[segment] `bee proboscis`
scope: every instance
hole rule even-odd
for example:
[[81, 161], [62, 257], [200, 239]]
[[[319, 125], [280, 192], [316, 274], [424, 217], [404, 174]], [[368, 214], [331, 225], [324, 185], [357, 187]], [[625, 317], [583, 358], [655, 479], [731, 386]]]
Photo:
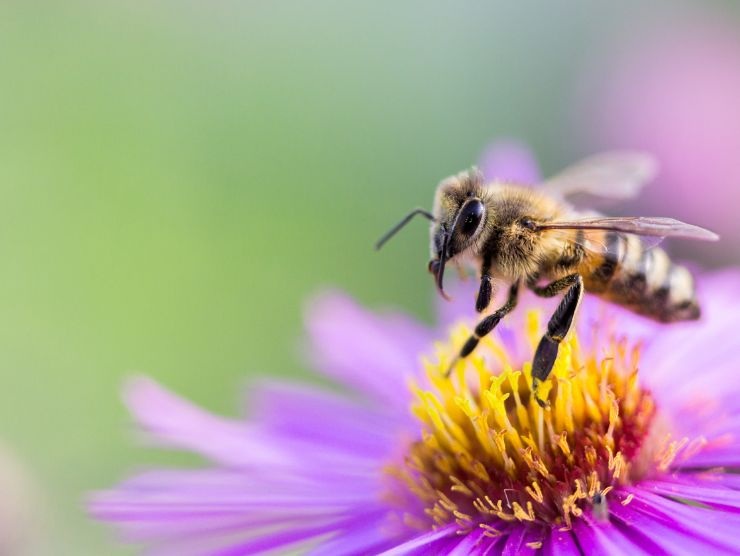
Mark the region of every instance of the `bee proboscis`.
[[443, 180], [437, 187], [432, 212], [416, 208], [381, 238], [376, 247], [380, 247], [416, 215], [422, 215], [431, 221], [431, 259], [429, 267], [441, 295], [445, 297], [443, 278], [447, 263], [464, 261], [473, 265], [480, 280], [476, 304], [478, 313], [485, 313], [491, 301], [496, 280], [510, 283], [507, 301], [499, 308], [482, 318], [450, 367], [473, 351], [481, 338], [489, 334], [516, 305], [520, 287], [525, 286], [541, 297], [552, 297], [565, 292], [535, 352], [532, 369], [534, 387], [547, 378], [554, 364], [560, 343], [570, 330], [584, 290], [658, 321], [669, 322], [697, 319], [700, 313], [692, 275], [686, 268], [672, 262], [664, 250], [653, 246], [666, 236], [715, 241], [719, 237], [709, 230], [664, 217], [609, 217], [576, 209], [567, 197], [580, 193], [615, 199], [634, 197], [653, 176], [657, 167], [651, 156], [637, 152], [610, 152], [587, 158], [535, 187], [495, 180], [487, 182], [476, 168]]

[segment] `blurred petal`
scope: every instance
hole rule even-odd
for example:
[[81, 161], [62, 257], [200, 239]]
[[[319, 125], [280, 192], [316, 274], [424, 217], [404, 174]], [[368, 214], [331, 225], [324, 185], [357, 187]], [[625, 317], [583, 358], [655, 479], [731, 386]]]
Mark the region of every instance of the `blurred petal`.
[[321, 445], [327, 445], [335, 449], [343, 449], [355, 454], [360, 453], [380, 459], [387, 454], [398, 432], [399, 423], [386, 413], [376, 408], [372, 408], [355, 400], [312, 387], [273, 382], [264, 382], [250, 389], [252, 417], [268, 430], [277, 435], [295, 438]]
[[210, 556], [242, 556], [248, 554], [274, 553], [279, 549], [283, 552], [309, 548], [318, 539], [342, 530], [352, 530], [365, 524], [377, 522], [379, 515], [375, 513], [364, 514], [359, 513], [347, 518], [341, 518], [322, 523], [296, 522], [290, 527], [277, 530], [266, 529], [262, 530], [244, 528], [242, 531], [199, 539], [176, 538], [172, 541], [158, 547], [148, 553], [158, 556], [202, 556], [206, 554]]
[[[367, 525], [374, 516], [385, 518], [387, 509], [372, 499], [374, 490], [366, 486], [362, 489], [350, 487], [327, 491], [325, 483], [310, 483], [298, 477], [251, 477], [239, 472], [209, 471], [149, 472], [125, 483], [114, 491], [97, 494], [90, 504], [91, 512], [99, 518], [118, 522], [123, 532], [132, 540], [167, 542], [172, 553], [177, 554], [178, 547], [195, 546], [199, 539], [211, 546], [219, 546], [233, 535], [255, 537], [262, 529], [275, 531], [268, 538], [276, 542], [294, 542], [327, 531], [339, 531], [347, 524], [347, 515], [361, 514]], [[254, 537], [237, 543], [241, 549], [262, 541]], [[379, 528], [376, 523], [376, 536]]]
[[374, 520], [370, 519], [349, 529], [345, 529], [337, 533], [330, 539], [322, 543], [314, 549], [308, 552], [308, 556], [331, 556], [347, 554], [378, 554], [396, 545], [399, 541], [389, 537], [384, 529], [385, 523], [383, 519]]
[[[126, 400], [131, 412], [147, 433], [163, 445], [192, 451], [203, 455], [225, 466], [258, 468], [277, 470], [299, 470], [305, 475], [315, 472], [325, 475], [329, 469], [335, 469], [349, 476], [373, 470], [377, 458], [368, 459], [341, 444], [325, 445], [320, 451], [310, 440], [295, 436], [281, 438], [256, 425], [219, 418], [164, 389], [151, 379], [138, 378], [130, 381], [126, 391]], [[296, 460], [295, 453], [302, 453], [303, 457]]]
[[458, 541], [454, 547], [450, 547], [447, 551], [448, 556], [467, 556], [473, 554], [482, 554], [482, 549], [481, 542], [486, 539], [481, 528], [477, 528], [465, 535], [458, 536]]
[[379, 317], [363, 309], [348, 297], [342, 294], [325, 294], [315, 300], [309, 309], [306, 324], [316, 367], [322, 373], [352, 388], [357, 392], [383, 403], [391, 403], [394, 408], [405, 413], [408, 397], [406, 387], [407, 379], [417, 373], [420, 366], [420, 355], [432, 344], [429, 332], [422, 327], [398, 316]]
[[304, 527], [298, 526], [262, 535], [229, 546], [221, 550], [214, 551], [211, 556], [242, 556], [246, 554], [256, 554], [268, 551], [273, 551], [278, 548], [286, 547], [310, 540], [325, 534], [330, 534], [343, 529], [353, 530], [357, 527], [383, 517], [376, 514], [360, 512], [347, 519], [323, 525], [317, 525]]
[[456, 532], [457, 528], [456, 524], [445, 526], [436, 530], [420, 534], [417, 536], [382, 553], [381, 556], [399, 556], [419, 553], [430, 550], [431, 546], [436, 542], [442, 540], [446, 540], [457, 537]]
[[584, 520], [577, 520], [574, 525], [574, 532], [582, 549], [584, 554], [598, 556], [621, 556], [625, 555], [646, 556], [654, 556], [663, 552], [657, 551], [655, 546], [643, 544], [641, 536], [638, 531], [623, 532], [614, 526], [609, 524], [605, 525], [588, 523]]
[[508, 535], [503, 549], [502, 556], [517, 556], [522, 549], [524, 540], [525, 530], [525, 526], [520, 526], [518, 527], [514, 527], [512, 531]]
[[697, 553], [711, 549], [713, 554], [725, 554], [736, 553], [740, 523], [740, 515], [689, 505], [644, 491], [638, 487], [624, 489], [635, 497], [626, 505], [615, 503], [610, 505], [610, 513], [625, 525], [636, 531], [649, 532], [651, 541], [670, 554], [683, 553]]
[[719, 505], [725, 508], [733, 508], [740, 511], [740, 491], [728, 488], [706, 481], [691, 479], [685, 475], [672, 479], [647, 481], [640, 484], [640, 488], [664, 496], [683, 499], [710, 505]]
[[479, 167], [487, 180], [498, 180], [522, 184], [536, 184], [541, 180], [537, 162], [531, 150], [522, 143], [514, 140], [496, 141], [486, 148], [479, 161]]
[[580, 556], [582, 552], [579, 547], [574, 538], [572, 530], [562, 531], [557, 527], [553, 527], [545, 541], [543, 548], [543, 554], [547, 556]]
[[285, 454], [279, 449], [273, 449], [269, 438], [262, 437], [254, 427], [245, 423], [220, 418], [171, 393], [149, 378], [139, 377], [129, 381], [126, 386], [124, 396], [126, 404], [139, 425], [150, 435], [163, 445], [194, 451], [216, 461], [229, 465], [273, 464], [285, 460]]
[[595, 142], [603, 148], [628, 146], [652, 152], [660, 161], [661, 171], [656, 180], [632, 206], [634, 210], [668, 214], [687, 221], [707, 226], [723, 235], [723, 242], [702, 245], [695, 242], [676, 245], [676, 249], [701, 260], [736, 264], [740, 236], [736, 208], [740, 200], [740, 169], [736, 154], [740, 149], [740, 113], [737, 109], [737, 100], [740, 96], [740, 43], [734, 17], [714, 20], [691, 9], [669, 24], [661, 18], [630, 27], [629, 38], [620, 42], [612, 57], [592, 66], [594, 74], [582, 88], [583, 96], [574, 103], [574, 122], [587, 130], [584, 148], [592, 149]]
[[679, 390], [670, 399], [678, 401], [688, 393], [695, 394], [697, 384], [705, 391], [713, 395], [717, 392], [727, 393], [727, 387], [740, 393], [740, 381], [725, 381], [736, 366], [735, 355], [740, 349], [740, 337], [736, 332], [740, 326], [740, 273], [734, 270], [702, 276], [698, 289], [698, 296], [701, 302], [703, 316], [699, 322], [677, 323], [660, 327], [659, 334], [651, 341], [642, 358], [642, 365], [652, 371], [645, 377], [659, 390]]

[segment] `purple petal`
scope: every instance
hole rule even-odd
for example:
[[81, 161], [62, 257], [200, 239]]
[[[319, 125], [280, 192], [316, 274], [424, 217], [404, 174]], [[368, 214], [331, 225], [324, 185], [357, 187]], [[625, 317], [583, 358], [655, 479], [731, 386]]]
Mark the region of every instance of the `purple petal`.
[[385, 541], [385, 530], [378, 524], [387, 517], [387, 507], [372, 500], [374, 492], [368, 488], [363, 492], [340, 488], [327, 490], [326, 484], [306, 484], [297, 479], [287, 483], [277, 478], [248, 477], [244, 474], [210, 471], [155, 472], [135, 478], [115, 491], [96, 495], [90, 509], [96, 517], [117, 523], [129, 540], [154, 542], [160, 547], [159, 554], [213, 554], [222, 548], [224, 554], [247, 553], [265, 546], [291, 544], [328, 533], [356, 530], [374, 523], [377, 542]]
[[540, 549], [533, 546], [534, 544], [539, 543], [542, 547], [547, 536], [546, 529], [538, 525], [529, 525], [524, 527], [525, 531], [523, 540], [523, 544], [520, 548], [519, 554], [524, 555], [533, 555], [539, 553]]
[[339, 395], [312, 387], [273, 382], [265, 382], [250, 389], [251, 402], [248, 406], [252, 409], [253, 418], [266, 429], [282, 437], [290, 437], [337, 449], [341, 449], [375, 458], [379, 461], [393, 449], [403, 419], [395, 419], [385, 412]]
[[[307, 475], [312, 471], [325, 476], [333, 470], [341, 472], [335, 476], [375, 473], [379, 462], [376, 458], [354, 452], [350, 447], [339, 444], [317, 446], [309, 440], [298, 437], [281, 437], [250, 424], [223, 419], [215, 416], [172, 394], [150, 379], [140, 378], [132, 380], [127, 390], [127, 404], [142, 427], [161, 444], [184, 449], [199, 453], [225, 466], [291, 470]], [[296, 453], [302, 454], [302, 458], [295, 458]]]
[[512, 527], [508, 535], [507, 540], [502, 553], [502, 556], [516, 556], [522, 553], [524, 549], [524, 545], [526, 533], [526, 526], [522, 525]]
[[707, 442], [695, 453], [686, 455], [679, 453], [673, 465], [676, 469], [696, 467], [740, 467], [740, 438], [737, 433], [740, 429], [740, 415], [729, 415], [721, 402], [708, 407], [689, 405], [682, 411], [674, 412], [673, 421], [677, 423], [676, 428], [678, 432], [677, 436], [685, 436], [689, 438], [703, 438]]
[[693, 501], [713, 506], [722, 506], [725, 511], [731, 511], [740, 509], [740, 491], [727, 488], [720, 485], [715, 485], [696, 479], [692, 480], [684, 475], [679, 478], [668, 478], [664, 480], [644, 481], [640, 483], [640, 488], [664, 496]]
[[480, 556], [497, 556], [502, 553], [508, 538], [505, 534], [501, 536], [488, 538], [484, 538], [481, 543]]
[[740, 515], [692, 506], [644, 491], [639, 488], [629, 488], [617, 494], [617, 498], [627, 492], [635, 496], [626, 507], [619, 503], [611, 504], [609, 508], [612, 515], [636, 533], [640, 531], [650, 531], [650, 539], [670, 554], [711, 550], [716, 551], [733, 552], [738, 543], [740, 527]]
[[642, 367], [651, 371], [644, 374], [657, 391], [676, 391], [679, 400], [689, 392], [694, 393], [698, 384], [703, 390], [710, 391], [718, 388], [725, 393], [727, 388], [740, 394], [740, 382], [726, 380], [727, 372], [736, 369], [734, 357], [740, 347], [740, 341], [735, 331], [740, 324], [740, 300], [737, 295], [740, 290], [740, 273], [734, 270], [700, 276], [698, 287], [703, 316], [699, 322], [677, 323], [656, 328], [658, 334], [642, 357]]
[[[299, 471], [307, 477], [312, 471], [325, 477], [333, 471], [337, 471], [336, 477], [371, 473], [376, 474], [379, 463], [378, 452], [362, 453], [339, 441], [330, 443], [316, 444], [311, 439], [293, 435], [281, 436], [253, 425], [217, 417], [172, 394], [150, 379], [141, 378], [131, 381], [127, 390], [127, 404], [142, 427], [161, 444], [193, 451], [227, 466], [270, 469], [274, 472], [278, 469]], [[295, 457], [297, 453], [302, 454], [300, 459]]]
[[315, 300], [308, 312], [306, 324], [316, 366], [322, 373], [343, 383], [356, 391], [391, 407], [401, 415], [405, 415], [408, 408], [407, 379], [421, 371], [420, 356], [431, 344], [431, 338], [426, 330], [397, 316], [382, 318], [364, 310], [348, 297], [340, 294], [327, 294]]
[[740, 474], [735, 470], [732, 472], [719, 471], [715, 473], [678, 473], [672, 476], [678, 480], [680, 480], [685, 477], [688, 482], [695, 479], [705, 481], [718, 486], [721, 486], [736, 490], [740, 490]]
[[312, 482], [302, 477], [267, 474], [261, 475], [222, 470], [191, 470], [187, 471], [154, 471], [140, 475], [122, 484], [115, 490], [96, 494], [89, 505], [91, 513], [99, 519], [116, 523], [130, 540], [164, 540], [218, 536], [224, 532], [255, 531], [261, 527], [292, 526], [296, 524], [324, 523], [328, 520], [336, 520], [358, 509], [364, 512], [378, 506], [376, 486], [365, 483], [335, 485], [331, 489], [326, 482]]
[[582, 553], [573, 536], [572, 530], [568, 531], [562, 531], [557, 527], [553, 527], [546, 539], [543, 546], [543, 554], [547, 556], [580, 556]]
[[540, 549], [530, 545], [533, 543], [540, 543], [544, 545], [547, 535], [547, 531], [543, 526], [518, 523], [506, 524], [503, 522], [497, 527], [502, 533], [503, 536], [491, 539], [502, 546], [500, 552], [503, 556], [528, 555], [538, 553]]
[[[625, 332], [634, 343], [641, 341], [651, 347], [653, 339], [662, 328], [653, 321], [614, 304], [603, 300], [593, 294], [587, 293], [579, 310], [577, 325], [578, 332], [581, 340], [585, 341], [591, 338], [595, 329], [604, 331], [606, 323], [619, 323], [619, 330]], [[548, 314], [556, 308], [546, 309], [544, 313]], [[557, 297], [554, 301], [558, 303]]]
[[457, 537], [456, 532], [458, 528], [456, 524], [445, 526], [440, 528], [435, 531], [431, 531], [423, 533], [380, 554], [380, 556], [400, 556], [414, 554], [421, 554], [430, 553], [429, 548], [434, 543], [441, 540], [453, 539]]
[[268, 438], [262, 437], [254, 427], [244, 423], [217, 417], [166, 390], [154, 381], [143, 376], [130, 380], [126, 386], [124, 396], [126, 404], [141, 427], [161, 444], [195, 452], [226, 465], [272, 465], [285, 461], [289, 455], [273, 445]]
[[642, 555], [650, 556], [666, 554], [653, 546], [642, 544], [643, 539], [639, 538], [639, 532], [635, 531], [635, 535], [632, 539], [613, 524], [598, 524], [589, 522], [585, 520], [577, 520], [574, 524], [574, 532], [582, 549], [585, 554], [597, 556], [620, 556], [628, 554], [638, 556]]
[[347, 554], [377, 554], [398, 544], [399, 540], [387, 537], [386, 523], [381, 519], [367, 521], [336, 533], [332, 538], [324, 542], [309, 552], [307, 556], [331, 556]]
[[380, 516], [376, 514], [367, 514], [363, 512], [342, 521], [304, 527], [298, 526], [266, 534], [229, 545], [221, 549], [211, 552], [212, 556], [242, 556], [246, 554], [255, 554], [267, 551], [273, 551], [278, 548], [294, 546], [316, 538], [322, 535], [333, 533], [338, 530], [354, 528], [370, 521], [377, 521]]
[[531, 151], [523, 143], [513, 140], [497, 141], [487, 147], [480, 158], [479, 167], [487, 180], [498, 180], [524, 184], [537, 184], [540, 180], [540, 175], [537, 163]]
[[481, 554], [481, 543], [486, 539], [481, 528], [477, 528], [472, 531], [459, 537], [459, 542], [445, 553], [449, 556], [467, 556], [473, 554]]
[[144, 512], [150, 505], [157, 511], [168, 505], [173, 506], [173, 511], [187, 513], [189, 507], [209, 507], [225, 509], [229, 511], [265, 510], [307, 510], [320, 509], [324, 511], [345, 508], [372, 501], [376, 494], [369, 488], [372, 483], [358, 480], [351, 484], [341, 484], [341, 488], [327, 489], [327, 483], [334, 479], [330, 473], [325, 480], [313, 480], [301, 475], [265, 471], [245, 473], [224, 469], [194, 469], [190, 470], [166, 470], [145, 472], [124, 482], [116, 489], [105, 494], [104, 499], [115, 508], [115, 504], [128, 505], [139, 504]]

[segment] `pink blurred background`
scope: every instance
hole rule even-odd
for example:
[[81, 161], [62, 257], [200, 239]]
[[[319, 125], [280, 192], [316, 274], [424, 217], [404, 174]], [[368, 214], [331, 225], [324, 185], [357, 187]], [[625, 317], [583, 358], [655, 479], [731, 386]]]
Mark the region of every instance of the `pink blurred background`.
[[712, 229], [721, 235], [722, 240], [715, 244], [682, 242], [672, 245], [672, 252], [713, 265], [738, 263], [740, 250], [740, 38], [736, 23], [707, 13], [694, 13], [677, 19], [667, 18], [654, 25], [637, 24], [630, 32], [616, 38], [610, 52], [606, 56], [591, 60], [583, 73], [575, 99], [572, 115], [582, 148], [623, 147], [645, 149], [657, 157], [661, 167], [657, 180], [640, 199], [622, 207], [625, 212], [671, 216]]

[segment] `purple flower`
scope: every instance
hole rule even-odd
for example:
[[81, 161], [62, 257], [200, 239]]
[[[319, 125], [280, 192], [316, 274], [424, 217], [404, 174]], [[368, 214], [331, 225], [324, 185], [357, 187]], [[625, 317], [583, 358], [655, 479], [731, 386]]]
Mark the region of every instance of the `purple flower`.
[[736, 553], [740, 535], [740, 381], [736, 380], [740, 350], [740, 272], [705, 275], [699, 284], [704, 318], [697, 323], [658, 325], [589, 297], [582, 303], [576, 332], [564, 343], [550, 379], [541, 386], [552, 407], [542, 410], [532, 397], [529, 362], [551, 304], [525, 295], [519, 306], [450, 378], [443, 377], [449, 361], [470, 332], [473, 291], [460, 284], [453, 303], [440, 305], [440, 326], [432, 330], [396, 313], [373, 314], [339, 292], [319, 296], [307, 311], [307, 330], [312, 361], [320, 373], [343, 386], [340, 392], [302, 385], [265, 382], [249, 389], [249, 418], [227, 419], [211, 415], [143, 377], [128, 384], [124, 398], [140, 427], [160, 446], [193, 452], [207, 459], [204, 467], [145, 471], [112, 490], [95, 494], [89, 506], [94, 517], [114, 524], [127, 541], [144, 545], [154, 554], [238, 555], [297, 548], [313, 554], [599, 554]]

